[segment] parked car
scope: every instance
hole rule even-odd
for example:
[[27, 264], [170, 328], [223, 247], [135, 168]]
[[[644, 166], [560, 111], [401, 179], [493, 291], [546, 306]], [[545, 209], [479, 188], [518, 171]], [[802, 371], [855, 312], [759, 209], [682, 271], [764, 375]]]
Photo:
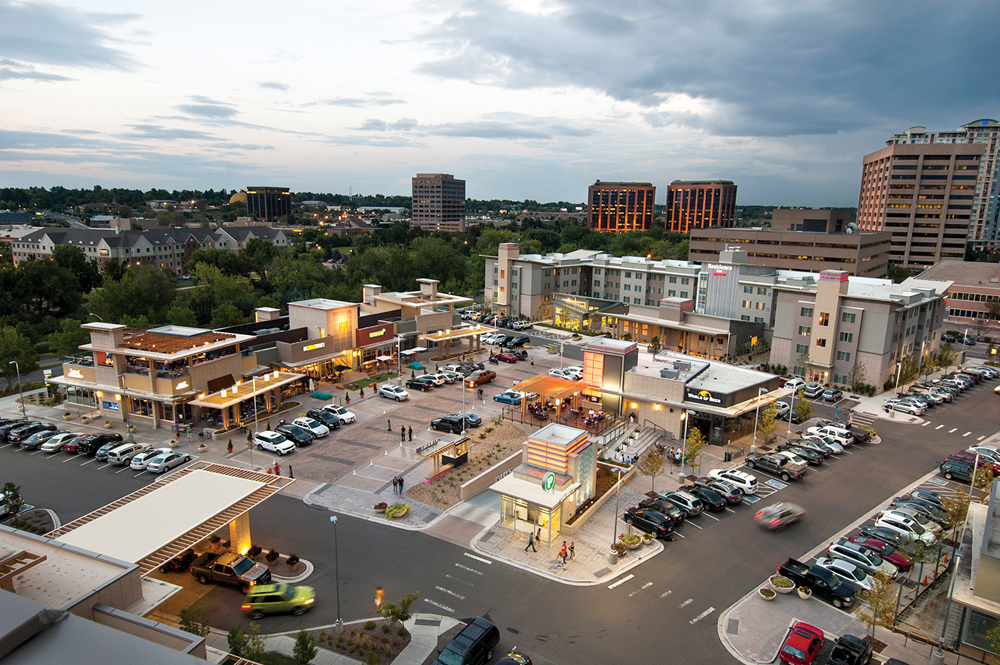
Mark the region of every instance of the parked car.
[[871, 665], [874, 647], [867, 641], [852, 635], [844, 635], [838, 638], [827, 661], [827, 665]]
[[886, 412], [895, 411], [918, 416], [922, 415], [926, 409], [924, 406], [914, 402], [906, 401], [902, 399], [889, 399], [884, 403], [883, 408]]
[[492, 383], [496, 377], [496, 373], [490, 370], [479, 370], [467, 376], [465, 380], [465, 386], [473, 388], [485, 383]]
[[933, 533], [922, 526], [915, 520], [906, 516], [890, 511], [889, 513], [883, 514], [876, 519], [875, 526], [881, 527], [898, 532], [905, 538], [910, 541], [918, 539], [926, 545], [933, 545], [936, 539]]
[[803, 387], [802, 395], [807, 398], [814, 399], [822, 396], [825, 389], [822, 384], [814, 382], [810, 382]]
[[132, 459], [130, 463], [130, 469], [138, 471], [143, 471], [146, 469], [146, 465], [153, 459], [164, 453], [170, 452], [172, 448], [159, 448], [136, 454]]
[[257, 433], [253, 438], [254, 444], [258, 449], [276, 453], [281, 456], [293, 451], [296, 446], [283, 435], [277, 432], [265, 430]]
[[965, 462], [949, 459], [940, 464], [939, 470], [944, 477], [950, 480], [957, 479], [968, 483], [972, 483], [973, 470], [973, 466]]
[[315, 600], [315, 588], [310, 586], [294, 586], [284, 583], [259, 585], [251, 587], [244, 597], [241, 609], [248, 614], [251, 619], [260, 619], [269, 614], [290, 613], [295, 616], [300, 616], [313, 607]]
[[815, 434], [827, 439], [831, 439], [842, 447], [850, 446], [854, 440], [854, 436], [850, 432], [831, 427], [811, 427], [806, 430], [810, 434]]
[[430, 374], [425, 374], [420, 377], [433, 382], [436, 387], [444, 386], [448, 382], [447, 378], [444, 374], [436, 373], [428, 373]]
[[873, 525], [866, 525], [859, 529], [861, 536], [882, 541], [888, 544], [901, 549], [905, 549], [911, 541], [899, 531]]
[[723, 480], [706, 476], [695, 480], [693, 484], [713, 490], [723, 496], [729, 505], [734, 505], [742, 503], [745, 496], [745, 492], [734, 484]]
[[514, 336], [504, 341], [503, 345], [509, 348], [518, 348], [530, 343], [530, 338], [526, 336]]
[[458, 635], [442, 649], [433, 665], [484, 665], [492, 660], [495, 649], [499, 642], [500, 636], [498, 628], [489, 620], [481, 617], [477, 617], [466, 625]]
[[322, 410], [332, 413], [340, 418], [341, 424], [348, 424], [356, 422], [356, 414], [338, 405], [329, 404], [323, 406]]
[[291, 423], [308, 431], [316, 438], [320, 438], [328, 435], [330, 431], [328, 427], [322, 423], [306, 416], [307, 417], [297, 417]]
[[266, 565], [257, 563], [245, 556], [235, 553], [227, 553], [220, 555], [205, 553], [196, 558], [190, 565], [191, 574], [203, 585], [214, 582], [238, 587], [243, 593], [247, 593], [253, 586], [270, 584], [271, 579], [271, 571]]
[[727, 502], [725, 496], [705, 486], [695, 484], [681, 487], [680, 490], [688, 493], [700, 499], [704, 507], [708, 510], [714, 512], [721, 512], [726, 508]]
[[340, 417], [328, 411], [321, 409], [309, 409], [306, 414], [309, 417], [321, 422], [331, 430], [335, 430], [339, 428], [341, 424]]
[[746, 457], [746, 466], [751, 470], [759, 468], [764, 471], [776, 475], [786, 482], [790, 480], [798, 480], [805, 475], [805, 464], [796, 464], [784, 457], [776, 455], [753, 453], [749, 453]]
[[867, 548], [845, 539], [839, 539], [827, 547], [827, 553], [832, 558], [846, 560], [870, 574], [881, 573], [892, 579], [898, 576], [899, 570], [895, 565], [882, 559], [878, 554]]
[[309, 430], [294, 424], [281, 424], [274, 429], [289, 440], [297, 447], [301, 447], [310, 445], [315, 437]]
[[959, 340], [953, 335], [945, 333], [942, 333], [941, 338], [940, 338], [942, 342], [954, 344]]
[[821, 629], [803, 622], [797, 622], [790, 629], [778, 653], [779, 659], [782, 663], [789, 663], [793, 665], [812, 665], [814, 659], [821, 649], [824, 639], [824, 634]]
[[644, 532], [653, 534], [655, 538], [662, 539], [669, 539], [673, 531], [673, 524], [670, 518], [658, 511], [651, 509], [630, 509], [625, 512], [624, 521], [628, 524]]
[[58, 429], [54, 424], [44, 423], [33, 423], [27, 425], [9, 430], [7, 437], [7, 442], [17, 446], [23, 441], [40, 432], [53, 432]]
[[444, 417], [435, 419], [431, 421], [431, 427], [435, 430], [449, 432], [456, 434], [460, 434], [465, 430], [464, 419], [458, 416], [446, 416]]
[[83, 436], [79, 433], [69, 432], [57, 433], [53, 436], [45, 441], [41, 446], [41, 451], [48, 453], [52, 453], [61, 451], [65, 445], [65, 444], [74, 439]]
[[775, 417], [777, 419], [781, 419], [789, 413], [790, 409], [790, 404], [782, 401], [778, 401], [773, 403], [776, 410]]
[[788, 502], [779, 502], [763, 508], [756, 513], [753, 518], [758, 525], [773, 531], [779, 531], [801, 520], [805, 515], [805, 510], [800, 506], [796, 504]]
[[[122, 435], [114, 433], [112, 434], [92, 434], [76, 439], [67, 443], [64, 447], [65, 452], [76, 452], [82, 455], [94, 456], [101, 447], [106, 444], [112, 442], [122, 442]], [[69, 450], [72, 446], [73, 450]]]
[[[394, 400], [398, 402], [405, 400], [409, 397], [409, 393], [404, 389], [398, 386], [390, 384], [385, 384], [379, 387], [378, 394], [381, 397]], [[417, 377], [409, 380], [405, 383], [407, 387], [416, 387], [422, 391], [425, 391], [433, 387], [433, 383], [425, 380], [421, 377]]]
[[809, 450], [826, 458], [833, 454], [833, 450], [821, 440], [816, 438], [802, 438], [792, 440], [782, 445], [788, 445]]
[[519, 391], [509, 390], [493, 396], [494, 401], [506, 404], [520, 404], [524, 394]]
[[792, 379], [786, 380], [783, 387], [795, 390], [802, 388], [806, 385], [806, 381], [801, 377], [793, 377]]
[[850, 608], [855, 602], [856, 587], [844, 581], [824, 568], [817, 566], [810, 567], [800, 561], [789, 558], [785, 563], [777, 568], [779, 574], [790, 579], [798, 586], [804, 586], [811, 589], [813, 596], [828, 600], [835, 608]]
[[913, 557], [907, 554], [894, 545], [883, 540], [867, 536], [863, 534], [857, 534], [847, 538], [848, 541], [864, 547], [876, 553], [883, 559], [893, 564], [900, 570], [907, 573], [912, 567], [914, 562]]
[[961, 451], [950, 456], [946, 459], [963, 462], [970, 465], [976, 465], [978, 460], [978, 467], [986, 469], [992, 472], [995, 476], [1000, 476], [1000, 464], [986, 456], [966, 451]]
[[65, 434], [65, 431], [43, 430], [34, 433], [29, 436], [22, 438], [19, 445], [22, 450], [37, 450], [50, 439], [60, 434]]
[[98, 448], [94, 455], [96, 461], [107, 461], [109, 454], [113, 448], [117, 448], [120, 444], [119, 442], [107, 442]]
[[795, 445], [790, 443], [786, 443], [777, 446], [777, 450], [790, 452], [803, 459], [809, 464], [814, 465], [821, 465], [825, 458], [821, 453], [806, 447]]
[[829, 402], [833, 402], [840, 401], [844, 396], [842, 391], [838, 389], [834, 388], [827, 388], [823, 393], [823, 400]]
[[747, 472], [736, 469], [714, 469], [708, 472], [708, 477], [724, 480], [743, 490], [745, 494], [752, 495], [756, 494], [758, 482], [755, 476]]
[[923, 528], [931, 533], [935, 538], [939, 537], [944, 528], [942, 524], [934, 520], [917, 508], [910, 506], [889, 506], [880, 511], [880, 516], [893, 516], [897, 518], [908, 518], [918, 524]]
[[[434, 388], [435, 384], [430, 380], [422, 376], [408, 379], [405, 384], [406, 388], [416, 389], [425, 392]], [[384, 386], [384, 388], [389, 388], [389, 386]], [[396, 386], [392, 386], [392, 388], [397, 388]], [[380, 389], [380, 395], [381, 393], [381, 387]], [[383, 394], [382, 396], [388, 396]], [[397, 401], [401, 401], [398, 398]]]
[[191, 460], [190, 455], [172, 450], [171, 452], [162, 454], [155, 457], [148, 462], [146, 466], [146, 471], [153, 473], [163, 473], [174, 467], [178, 466]]
[[674, 491], [657, 494], [659, 499], [672, 503], [683, 511], [684, 511], [686, 519], [699, 515], [703, 512], [704, 508], [702, 501], [698, 498], [685, 491]]
[[507, 352], [495, 354], [494, 358], [499, 361], [509, 363], [514, 363], [518, 362], [518, 358], [515, 354]]
[[513, 647], [509, 653], [498, 661], [496, 665], [533, 665], [533, 662], [531, 658], [516, 647]]
[[467, 428], [470, 427], [474, 428], [482, 425], [483, 421], [481, 417], [473, 413], [466, 413], [462, 414], [451, 414], [465, 419]]
[[456, 371], [447, 370], [443, 370], [438, 373], [446, 378], [447, 383], [452, 384], [456, 382], [456, 381], [461, 383], [464, 379], [464, 374]]
[[818, 442], [825, 446], [832, 454], [838, 455], [843, 453], [844, 447], [829, 437], [819, 434], [807, 433], [802, 436], [802, 440], [813, 440]]
[[128, 465], [135, 456], [141, 453], [151, 450], [151, 444], [134, 442], [120, 445], [109, 452], [107, 459], [109, 463], [120, 465]]
[[668, 517], [675, 525], [683, 522], [686, 518], [684, 512], [673, 503], [656, 499], [645, 499], [636, 506], [628, 510], [640, 510], [645, 509], [658, 511]]
[[198, 557], [192, 548], [188, 548], [183, 552], [175, 556], [160, 566], [158, 570], [162, 573], [188, 571], [191, 563]]
[[853, 585], [859, 589], [870, 590], [872, 585], [872, 579], [867, 573], [854, 564], [842, 559], [836, 559], [825, 557], [818, 559], [816, 563], [818, 567], [826, 569], [841, 579]]

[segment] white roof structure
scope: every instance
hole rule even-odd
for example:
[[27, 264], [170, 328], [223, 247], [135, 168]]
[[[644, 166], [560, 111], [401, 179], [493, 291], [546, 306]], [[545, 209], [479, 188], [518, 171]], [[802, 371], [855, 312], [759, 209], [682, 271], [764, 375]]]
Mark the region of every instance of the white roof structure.
[[580, 487], [580, 483], [576, 482], [571, 484], [562, 491], [546, 491], [539, 483], [517, 478], [512, 474], [504, 477], [491, 486], [489, 490], [508, 496], [524, 500], [529, 503], [551, 509], [560, 504], [571, 494]]

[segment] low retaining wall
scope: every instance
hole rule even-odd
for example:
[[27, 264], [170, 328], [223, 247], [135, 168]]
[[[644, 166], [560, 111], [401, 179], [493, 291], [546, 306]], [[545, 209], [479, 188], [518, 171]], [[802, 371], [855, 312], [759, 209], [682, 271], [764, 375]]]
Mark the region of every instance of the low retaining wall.
[[461, 500], [464, 501], [482, 491], [487, 489], [501, 478], [506, 475], [519, 466], [521, 462], [522, 452], [518, 452], [503, 460], [486, 470], [477, 476], [459, 486]]
[[619, 487], [628, 481], [636, 472], [636, 468], [634, 465], [629, 472], [620, 475], [620, 479], [618, 483], [612, 487], [582, 514], [577, 517], [570, 526], [564, 522], [560, 530], [560, 534], [572, 535], [576, 533], [604, 504], [604, 503], [617, 494]]

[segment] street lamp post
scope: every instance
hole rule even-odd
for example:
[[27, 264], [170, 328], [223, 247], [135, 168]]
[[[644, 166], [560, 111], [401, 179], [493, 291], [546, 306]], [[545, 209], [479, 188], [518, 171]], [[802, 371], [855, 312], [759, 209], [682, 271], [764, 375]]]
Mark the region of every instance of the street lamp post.
[[795, 397], [798, 391], [798, 384], [792, 390], [790, 409], [788, 415], [788, 422], [786, 430], [786, 439], [790, 438], [790, 429], [794, 415]]
[[26, 415], [24, 404], [23, 393], [23, 386], [20, 378], [19, 369], [19, 363], [15, 360], [13, 360], [8, 362], [10, 364], [14, 364], [16, 369], [17, 379], [18, 383], [19, 391], [20, 408], [23, 420], [27, 420]]
[[119, 384], [121, 391], [121, 407], [124, 413], [124, 420], [126, 427], [126, 432], [127, 432], [125, 440], [128, 444], [134, 442], [134, 438], [131, 432], [128, 415], [128, 411], [127, 396], [124, 384], [124, 375], [118, 375]]
[[399, 381], [400, 388], [403, 384], [403, 382], [401, 367], [401, 344], [402, 336], [400, 333], [397, 337], [397, 378]]
[[755, 451], [756, 449], [757, 427], [758, 426], [759, 414], [760, 400], [762, 393], [768, 391], [764, 388], [759, 386], [758, 391], [757, 402], [755, 414], [755, 420], [753, 442], [752, 446]]
[[897, 375], [895, 383], [894, 393], [894, 397], [898, 397], [899, 389], [899, 382], [901, 374], [902, 363], [900, 361], [897, 365]]
[[616, 495], [616, 505], [614, 522], [613, 527], [613, 535], [611, 543], [613, 546], [617, 538], [617, 522], [620, 504], [619, 503], [621, 474], [623, 470], [617, 467], [613, 467], [613, 469], [618, 475], [618, 481]]
[[341, 609], [339, 590], [339, 555], [337, 535], [337, 526], [338, 520], [337, 516], [331, 516], [330, 521], [334, 526], [334, 537], [336, 590], [337, 614], [336, 626], [338, 634], [343, 632], [343, 623]]
[[686, 451], [688, 439], [688, 430], [690, 415], [690, 411], [686, 409], [682, 415], [682, 419], [684, 420], [684, 426], [682, 448], [682, 456], [680, 474], [684, 476], [684, 464], [686, 460]]

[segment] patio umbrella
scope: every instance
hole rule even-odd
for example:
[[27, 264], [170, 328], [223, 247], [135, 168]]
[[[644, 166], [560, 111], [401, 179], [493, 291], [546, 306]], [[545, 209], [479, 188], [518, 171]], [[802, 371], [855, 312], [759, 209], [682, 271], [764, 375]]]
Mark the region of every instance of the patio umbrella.
[[420, 370], [424, 369], [424, 367], [421, 363], [417, 362], [414, 362], [409, 365], [410, 369]]

